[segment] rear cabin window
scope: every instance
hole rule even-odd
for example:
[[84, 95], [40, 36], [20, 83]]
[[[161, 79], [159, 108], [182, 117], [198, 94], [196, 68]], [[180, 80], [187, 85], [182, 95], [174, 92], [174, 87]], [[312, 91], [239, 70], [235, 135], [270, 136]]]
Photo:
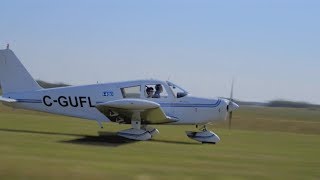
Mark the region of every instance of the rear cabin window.
[[122, 91], [123, 98], [140, 98], [141, 86], [131, 86], [133, 87], [129, 87], [121, 88], [121, 93]]

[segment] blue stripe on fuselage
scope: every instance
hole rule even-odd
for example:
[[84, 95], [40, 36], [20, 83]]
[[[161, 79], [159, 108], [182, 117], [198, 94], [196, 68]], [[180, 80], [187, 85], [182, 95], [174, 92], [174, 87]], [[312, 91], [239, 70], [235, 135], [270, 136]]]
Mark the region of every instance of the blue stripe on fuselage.
[[[220, 98], [218, 101], [217, 101], [213, 104], [208, 104], [192, 103], [188, 104], [184, 103], [159, 103], [161, 107], [204, 107], [213, 108], [219, 106], [221, 102]], [[36, 99], [15, 99], [20, 103], [42, 103], [42, 100]], [[104, 102], [95, 102], [98, 104]]]
[[218, 107], [220, 105], [221, 101], [220, 98], [216, 103], [212, 104], [202, 104], [192, 103], [188, 104], [182, 103], [160, 103], [161, 107], [206, 107], [211, 108]]
[[17, 102], [22, 103], [42, 103], [42, 100], [34, 99], [16, 99]]

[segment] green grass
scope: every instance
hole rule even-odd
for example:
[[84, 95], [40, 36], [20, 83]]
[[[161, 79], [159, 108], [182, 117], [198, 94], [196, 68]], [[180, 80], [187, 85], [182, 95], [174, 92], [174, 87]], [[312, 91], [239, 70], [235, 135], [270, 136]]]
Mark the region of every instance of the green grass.
[[[156, 126], [161, 133], [152, 141], [140, 142], [127, 141], [117, 137], [113, 134], [108, 134], [99, 138], [97, 131], [100, 130], [95, 122], [22, 110], [14, 110], [0, 105], [0, 179], [142, 179], [276, 179], [320, 179], [320, 111], [303, 109], [265, 108], [240, 108], [234, 115], [232, 130], [227, 129], [227, 123], [221, 123], [211, 127], [221, 138], [221, 142], [215, 145], [201, 144], [187, 138], [183, 131], [196, 129], [192, 126]], [[113, 124], [105, 124], [105, 131], [115, 132], [128, 126]]]
[[[260, 107], [241, 107], [239, 111], [235, 112], [234, 118], [232, 124], [235, 129], [247, 130], [262, 131], [273, 131], [290, 132], [308, 134], [320, 134], [320, 109], [314, 109], [292, 108], [282, 108]], [[219, 124], [218, 127], [226, 127], [226, 123], [224, 124]]]

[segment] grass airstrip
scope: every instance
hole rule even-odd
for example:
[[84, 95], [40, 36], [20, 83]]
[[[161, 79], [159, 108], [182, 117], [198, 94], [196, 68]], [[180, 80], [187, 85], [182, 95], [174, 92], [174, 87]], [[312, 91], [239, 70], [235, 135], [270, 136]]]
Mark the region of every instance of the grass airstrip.
[[221, 123], [209, 127], [220, 136], [221, 142], [215, 145], [201, 144], [188, 138], [185, 134], [184, 130], [196, 130], [194, 126], [153, 126], [159, 129], [160, 134], [150, 141], [142, 142], [130, 141], [116, 136], [115, 132], [129, 127], [125, 125], [106, 124], [102, 133], [95, 121], [86, 121], [79, 119], [23, 110], [16, 110], [0, 105], [0, 179], [135, 179], [139, 180], [158, 179], [320, 179], [320, 110], [312, 109], [271, 108], [259, 107], [241, 107], [234, 115], [232, 130], [228, 130], [227, 123]]

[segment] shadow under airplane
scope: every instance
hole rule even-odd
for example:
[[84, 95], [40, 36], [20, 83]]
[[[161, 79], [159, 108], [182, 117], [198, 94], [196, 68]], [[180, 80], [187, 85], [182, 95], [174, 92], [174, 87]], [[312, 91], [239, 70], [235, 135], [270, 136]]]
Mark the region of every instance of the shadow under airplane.
[[[123, 137], [118, 136], [116, 132], [107, 132], [99, 131], [97, 136], [90, 135], [74, 134], [70, 133], [50, 132], [40, 131], [26, 130], [12, 129], [0, 128], [0, 131], [6, 132], [23, 133], [37, 134], [48, 135], [54, 135], [69, 136], [78, 137], [75, 139], [68, 140], [58, 141], [62, 143], [67, 143], [85, 145], [103, 146], [110, 147], [115, 147], [123, 145], [138, 142], [140, 141], [131, 140]], [[194, 145], [198, 145], [200, 143], [192, 142], [186, 142], [172, 141], [156, 139], [152, 139], [151, 142], [169, 143], [172, 144]]]
[[137, 142], [139, 141], [130, 140], [119, 136], [118, 137], [116, 133], [110, 132], [98, 132], [99, 135], [96, 136], [90, 135], [73, 134], [69, 133], [49, 132], [42, 131], [24, 130], [14, 129], [10, 129], [0, 128], [0, 131], [6, 132], [23, 133], [37, 134], [48, 135], [72, 136], [77, 137], [76, 139], [61, 141], [58, 142], [65, 143], [77, 144], [86, 145], [93, 145], [102, 146], [115, 147], [131, 143]]
[[180, 141], [166, 140], [154, 139], [149, 140], [152, 142], [155, 142], [166, 143], [175, 144], [190, 145], [198, 145], [201, 143], [195, 142], [184, 142]]
[[116, 134], [118, 133], [110, 132], [98, 132], [99, 135], [97, 136], [89, 136], [87, 135], [80, 138], [75, 139], [71, 140], [63, 141], [60, 142], [67, 143], [77, 144], [86, 145], [92, 145], [103, 146], [116, 147], [118, 146], [136, 142], [140, 142], [138, 141], [132, 140], [121, 137]]

